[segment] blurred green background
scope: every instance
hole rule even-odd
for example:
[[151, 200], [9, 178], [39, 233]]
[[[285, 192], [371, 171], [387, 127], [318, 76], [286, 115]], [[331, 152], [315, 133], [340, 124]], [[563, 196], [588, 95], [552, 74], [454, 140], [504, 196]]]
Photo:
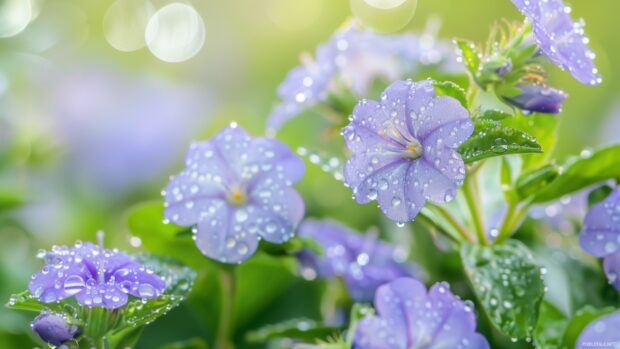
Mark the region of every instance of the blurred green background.
[[[183, 155], [191, 140], [207, 138], [233, 119], [254, 134], [262, 134], [266, 117], [276, 99], [276, 87], [299, 61], [300, 52], [313, 52], [318, 43], [324, 42], [352, 14], [347, 0], [198, 0], [181, 2], [192, 5], [205, 22], [205, 45], [189, 60], [178, 63], [163, 62], [145, 48], [123, 53], [107, 43], [103, 22], [112, 1], [32, 0], [34, 18], [20, 34], [0, 39], [0, 301], [5, 302], [11, 294], [25, 289], [30, 276], [40, 267], [35, 251], [56, 244], [71, 244], [75, 239], [94, 240], [96, 230], [107, 231], [107, 244], [133, 251], [146, 250], [177, 255], [202, 271], [195, 291], [196, 297], [147, 329], [139, 347], [152, 348], [167, 343], [199, 336], [212, 341], [210, 332], [217, 313], [218, 287], [213, 274], [214, 265], [192, 249], [191, 240], [169, 245], [165, 242], [131, 239], [124, 212], [133, 205], [144, 200], [158, 200], [169, 175], [181, 170]], [[552, 85], [561, 87], [570, 95], [561, 114], [560, 138], [554, 155], [560, 160], [587, 147], [620, 140], [620, 77], [614, 63], [620, 61], [620, 45], [614, 25], [619, 9], [617, 0], [572, 1], [573, 15], [583, 17], [604, 82], [597, 87], [583, 86], [555, 67], [550, 68]], [[238, 296], [238, 341], [243, 344], [243, 332], [267, 323], [293, 317], [319, 317], [319, 295], [325, 285], [296, 278], [292, 261], [279, 261], [260, 254], [241, 268], [239, 279], [247, 294]], [[418, 11], [405, 31], [421, 31], [430, 17], [441, 20], [440, 38], [464, 37], [475, 41], [485, 41], [490, 25], [501, 18], [522, 19], [509, 0], [419, 0]], [[318, 169], [308, 165], [307, 174], [298, 186], [306, 201], [308, 216], [335, 217], [360, 230], [379, 223], [387, 237], [412, 233], [383, 222], [376, 207], [355, 205], [350, 199], [350, 191]], [[26, 348], [38, 345], [27, 325], [34, 315], [0, 309], [0, 348]], [[306, 115], [286, 126], [278, 136], [294, 149], [300, 146], [320, 146], [321, 123]], [[439, 267], [431, 260], [421, 263], [431, 270], [452, 268], [449, 262]], [[430, 242], [417, 230], [414, 239], [421, 240], [413, 252]], [[15, 0], [1, 0], [0, 11], [8, 9]], [[173, 1], [153, 0], [157, 9]]]

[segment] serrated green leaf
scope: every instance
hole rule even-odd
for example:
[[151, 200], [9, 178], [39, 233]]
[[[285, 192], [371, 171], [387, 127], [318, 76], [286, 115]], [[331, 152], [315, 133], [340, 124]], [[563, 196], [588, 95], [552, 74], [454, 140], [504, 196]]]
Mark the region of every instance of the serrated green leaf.
[[606, 180], [620, 178], [620, 166], [618, 166], [618, 159], [620, 159], [620, 145], [616, 145], [589, 152], [583, 156], [575, 157], [568, 161], [566, 165], [562, 166], [563, 170], [558, 177], [538, 193], [534, 198], [534, 202], [546, 202], [558, 199], [564, 196], [578, 191], [587, 187]]
[[521, 199], [527, 198], [537, 193], [552, 182], [557, 177], [559, 173], [557, 166], [549, 164], [538, 169], [526, 172], [518, 178], [515, 184], [515, 188], [517, 193]]
[[462, 244], [460, 252], [464, 267], [473, 288], [479, 300], [492, 323], [504, 334], [513, 338], [524, 338], [532, 336], [538, 316], [539, 306], [544, 294], [544, 286], [540, 269], [528, 248], [520, 242], [515, 240], [509, 240], [502, 244], [490, 246], [473, 245], [466, 242]]
[[475, 128], [472, 136], [461, 145], [458, 149], [466, 165], [486, 158], [516, 154], [538, 153], [542, 152], [541, 146], [537, 143], [535, 139], [526, 133], [507, 126], [500, 125], [499, 123], [486, 119], [478, 119], [474, 121]]
[[468, 108], [468, 104], [467, 95], [466, 91], [460, 86], [453, 82], [449, 81], [435, 81], [434, 85], [437, 94], [451, 97], [457, 99], [461, 103], [463, 107]]
[[314, 341], [318, 339], [325, 339], [331, 336], [339, 334], [344, 329], [341, 327], [336, 327], [324, 324], [313, 320], [301, 318], [288, 320], [277, 324], [271, 324], [250, 332], [246, 333], [246, 340], [250, 342], [265, 342], [277, 338], [289, 338], [308, 341]]
[[476, 75], [479, 69], [480, 65], [480, 55], [474, 43], [470, 41], [466, 40], [459, 39], [455, 39], [454, 42], [458, 49], [463, 62], [468, 70], [474, 75]]

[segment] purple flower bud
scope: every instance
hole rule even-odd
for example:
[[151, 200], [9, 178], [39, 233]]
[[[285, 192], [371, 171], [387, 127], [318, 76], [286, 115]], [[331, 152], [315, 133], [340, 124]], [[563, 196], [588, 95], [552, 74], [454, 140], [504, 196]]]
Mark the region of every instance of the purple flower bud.
[[567, 70], [580, 82], [592, 85], [599, 84], [602, 80], [594, 63], [595, 55], [588, 46], [588, 40], [584, 34], [584, 25], [583, 21], [574, 22], [570, 16], [571, 8], [565, 5], [562, 0], [511, 0], [522, 13], [530, 19], [534, 36], [543, 53], [555, 64], [561, 68]]
[[376, 200], [386, 216], [393, 220], [401, 222], [412, 221], [428, 200], [438, 203], [450, 202], [455, 196], [457, 188], [463, 183], [465, 176], [465, 164], [456, 150], [472, 133], [474, 128], [468, 112], [455, 98], [435, 95], [434, 81], [427, 80], [422, 82], [398, 81], [389, 86], [383, 93], [380, 101], [361, 100], [352, 112], [350, 124], [343, 129], [345, 141], [352, 155], [347, 161], [344, 170], [345, 183], [352, 188], [357, 203], [366, 203]]
[[32, 321], [31, 326], [32, 329], [42, 340], [55, 346], [59, 346], [79, 336], [79, 330], [77, 326], [67, 323], [66, 319], [60, 316], [47, 311], [43, 311]]
[[508, 97], [503, 95], [503, 99], [508, 103], [526, 112], [534, 112], [550, 114], [558, 114], [561, 110], [562, 104], [567, 97], [567, 95], [562, 91], [540, 84], [519, 84], [518, 87], [521, 91], [519, 95]]
[[451, 293], [448, 284], [444, 282], [435, 284], [428, 291], [422, 283], [414, 279], [406, 278], [400, 278], [382, 286], [376, 292], [374, 304], [377, 315], [368, 315], [359, 321], [353, 340], [353, 349], [405, 349], [414, 348], [437, 349], [453, 348], [474, 349], [488, 349], [489, 345], [486, 339], [480, 334], [476, 332], [476, 321], [472, 303], [463, 301]]
[[186, 169], [172, 178], [164, 191], [165, 201], [165, 217], [176, 224], [195, 227], [195, 242], [204, 255], [225, 263], [240, 263], [250, 257], [257, 248], [260, 238], [273, 243], [283, 243], [291, 238], [304, 213], [304, 204], [302, 198], [291, 186], [303, 176], [305, 166], [303, 160], [294, 154], [288, 146], [274, 139], [262, 137], [253, 138], [234, 122], [208, 140], [192, 144], [186, 156]]
[[89, 242], [76, 242], [75, 246], [70, 248], [65, 246], [55, 246], [44, 254], [45, 266], [37, 273], [33, 275], [28, 287], [31, 293], [41, 301], [47, 304], [75, 296], [78, 303], [88, 307], [95, 307], [99, 306], [111, 309], [119, 308], [127, 303], [128, 295], [143, 298], [155, 298], [162, 294], [166, 284], [163, 279], [139, 263], [135, 258], [117, 250], [103, 249], [102, 244], [96, 245]]

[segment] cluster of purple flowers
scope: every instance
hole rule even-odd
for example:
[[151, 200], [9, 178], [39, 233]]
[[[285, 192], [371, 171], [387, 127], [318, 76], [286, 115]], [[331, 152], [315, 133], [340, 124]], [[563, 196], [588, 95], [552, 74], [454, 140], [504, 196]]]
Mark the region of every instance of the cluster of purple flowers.
[[329, 220], [306, 220], [299, 226], [299, 236], [313, 238], [323, 249], [323, 255], [318, 255], [308, 250], [301, 251], [298, 257], [303, 268], [312, 272], [323, 278], [342, 277], [352, 298], [357, 301], [371, 301], [377, 288], [383, 284], [400, 277], [419, 275], [419, 269], [415, 264], [405, 262], [406, 252], [395, 245], [383, 242], [370, 232], [365, 235], [360, 234], [335, 221]]
[[186, 156], [186, 169], [172, 178], [163, 193], [165, 197], [165, 218], [179, 225], [194, 227], [195, 241], [202, 253], [209, 257], [225, 263], [240, 263], [250, 257], [257, 248], [260, 239], [275, 243], [283, 243], [291, 238], [304, 213], [304, 203], [301, 197], [291, 186], [303, 176], [305, 165], [286, 145], [274, 139], [261, 137], [253, 138], [234, 122], [207, 141], [192, 144]]
[[162, 294], [165, 287], [165, 280], [142, 265], [133, 257], [115, 249], [109, 250], [89, 242], [77, 242], [73, 247], [55, 246], [49, 251], [42, 251], [39, 256], [44, 259], [45, 265], [41, 270], [33, 275], [28, 287], [31, 293], [41, 301], [45, 303], [56, 302], [73, 296], [82, 305], [88, 307], [102, 307], [113, 309], [121, 307], [127, 303], [129, 295], [145, 299], [154, 298]]
[[376, 199], [382, 210], [390, 219], [401, 222], [412, 221], [428, 200], [439, 203], [449, 202], [455, 197], [457, 187], [463, 183], [465, 176], [465, 165], [456, 148], [471, 136], [474, 128], [468, 112], [456, 99], [446, 96], [436, 96], [433, 80], [418, 82], [398, 81], [389, 86], [382, 95], [380, 101], [363, 100], [358, 103], [350, 117], [351, 123], [342, 130], [345, 141], [352, 154], [345, 166], [344, 175], [346, 184], [351, 187], [358, 203], [367, 203]]
[[409, 34], [391, 35], [380, 35], [368, 29], [361, 29], [357, 23], [352, 22], [336, 33], [325, 43], [317, 48], [315, 58], [304, 56], [302, 65], [291, 70], [278, 88], [278, 92], [281, 102], [274, 107], [267, 120], [268, 129], [277, 130], [288, 120], [294, 117], [306, 108], [326, 99], [330, 90], [340, 83], [347, 87], [353, 94], [360, 98], [367, 96], [369, 86], [375, 78], [383, 78], [387, 81], [397, 80], [412, 72], [421, 65], [441, 65], [442, 71], [451, 72], [461, 69], [456, 63], [455, 53], [447, 42], [435, 42], [433, 37], [427, 34], [419, 36]]

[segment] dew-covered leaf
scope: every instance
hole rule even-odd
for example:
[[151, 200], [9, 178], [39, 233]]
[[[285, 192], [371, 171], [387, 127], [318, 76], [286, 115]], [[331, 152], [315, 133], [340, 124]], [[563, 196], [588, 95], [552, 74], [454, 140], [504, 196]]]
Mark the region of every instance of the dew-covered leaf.
[[56, 313], [67, 313], [67, 307], [60, 302], [46, 303], [41, 302], [33, 295], [28, 291], [23, 291], [23, 292], [16, 294], [11, 295], [11, 296], [6, 304], [7, 308], [18, 310], [22, 310], [35, 312], [39, 312], [43, 310], [50, 310]]
[[501, 332], [510, 337], [517, 338], [532, 337], [538, 316], [539, 306], [544, 294], [544, 286], [541, 271], [528, 248], [520, 242], [515, 240], [509, 240], [502, 244], [490, 246], [473, 245], [468, 243], [463, 243], [460, 252], [464, 267], [473, 288], [485, 311], [492, 322]]
[[525, 115], [521, 112], [517, 112], [514, 116], [502, 120], [502, 125], [521, 131], [534, 138], [541, 149], [538, 153], [544, 153], [544, 155], [538, 154], [528, 155], [523, 157], [523, 168], [527, 169], [539, 167], [548, 159], [556, 143], [557, 128], [559, 121], [558, 115], [548, 114], [537, 114]]
[[451, 81], [438, 81], [434, 83], [434, 86], [438, 95], [443, 95], [451, 97], [457, 99], [461, 103], [463, 107], [468, 108], [468, 104], [467, 95], [466, 91], [459, 85]]
[[325, 339], [331, 336], [336, 335], [344, 329], [338, 326], [333, 326], [321, 323], [310, 319], [301, 318], [288, 320], [280, 323], [267, 325], [256, 330], [246, 333], [246, 340], [250, 342], [266, 342], [273, 339], [280, 338], [289, 338], [307, 341], [314, 341], [318, 339]]
[[461, 145], [458, 149], [465, 163], [472, 163], [487, 158], [515, 154], [540, 153], [542, 149], [535, 139], [526, 133], [516, 129], [502, 125], [494, 121], [486, 119], [476, 119], [474, 122], [475, 128], [472, 136]]
[[620, 145], [615, 145], [594, 151], [586, 151], [580, 156], [571, 159], [562, 167], [563, 169], [558, 177], [538, 193], [534, 198], [534, 202], [546, 202], [558, 199], [564, 196], [578, 191], [594, 184], [607, 180], [620, 178], [620, 167], [617, 160], [620, 159]]
[[499, 121], [512, 117], [512, 114], [500, 110], [494, 109], [489, 109], [483, 111], [479, 113], [474, 117], [477, 119], [483, 119], [495, 121]]
[[474, 76], [477, 74], [480, 66], [480, 54], [477, 49], [474, 43], [470, 41], [466, 40], [459, 39], [455, 39], [454, 42], [456, 44], [460, 57], [467, 68]]

